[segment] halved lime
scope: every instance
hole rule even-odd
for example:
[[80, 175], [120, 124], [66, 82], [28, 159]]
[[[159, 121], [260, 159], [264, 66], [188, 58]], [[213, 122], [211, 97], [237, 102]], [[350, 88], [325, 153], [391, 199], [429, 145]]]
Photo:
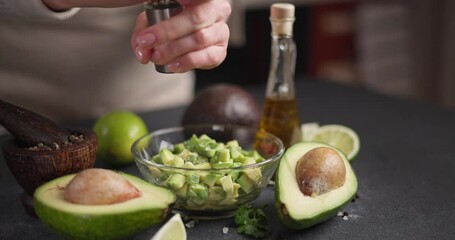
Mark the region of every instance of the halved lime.
[[302, 141], [310, 141], [310, 138], [320, 127], [319, 123], [315, 122], [311, 122], [309, 123], [305, 123], [301, 125]]
[[180, 214], [176, 214], [166, 222], [158, 231], [153, 237], [151, 240], [185, 240], [187, 239], [186, 230], [182, 220]]
[[358, 153], [360, 149], [360, 140], [356, 132], [352, 129], [346, 126], [337, 124], [331, 124], [319, 126], [317, 123], [306, 123], [301, 125], [301, 129], [303, 137], [302, 140], [307, 141], [321, 142], [332, 146], [338, 149], [345, 154], [350, 162], [354, 159]]

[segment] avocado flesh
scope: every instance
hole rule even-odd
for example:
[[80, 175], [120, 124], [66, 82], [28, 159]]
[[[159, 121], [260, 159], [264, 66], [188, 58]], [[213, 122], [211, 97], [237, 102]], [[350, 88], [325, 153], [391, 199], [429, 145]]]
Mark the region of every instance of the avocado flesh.
[[[307, 228], [327, 220], [335, 216], [340, 209], [350, 202], [357, 192], [357, 180], [354, 172], [345, 155], [336, 149], [325, 144], [312, 142], [302, 142], [294, 145], [287, 150], [283, 156], [278, 167], [276, 176], [275, 205], [278, 215], [285, 226], [295, 229], [302, 229]], [[298, 161], [304, 154], [317, 147], [328, 147], [336, 150], [340, 155], [346, 167], [346, 180], [343, 186], [316, 197], [306, 196], [300, 191], [296, 178], [295, 168]]]
[[53, 180], [43, 185], [36, 190], [34, 196], [34, 204], [36, 213], [41, 220], [52, 229], [66, 237], [73, 239], [121, 239], [132, 235], [164, 220], [167, 214], [170, 204], [174, 203], [176, 198], [174, 194], [168, 190], [150, 184], [139, 178], [126, 174], [120, 173], [124, 177], [143, 193], [140, 197], [119, 203], [106, 205], [83, 205], [71, 203], [64, 200], [63, 196], [64, 188], [76, 174], [68, 175]]

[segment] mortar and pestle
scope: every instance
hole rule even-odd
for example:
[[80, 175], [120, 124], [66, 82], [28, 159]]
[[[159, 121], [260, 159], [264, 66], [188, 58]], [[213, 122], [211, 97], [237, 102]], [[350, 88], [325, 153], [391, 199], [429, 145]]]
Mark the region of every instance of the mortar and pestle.
[[61, 176], [82, 171], [82, 170], [93, 167], [96, 159], [97, 139], [96, 135], [92, 130], [81, 128], [65, 128], [45, 117], [31, 111], [4, 101], [0, 99], [0, 124], [12, 134], [13, 138], [5, 140], [2, 147], [4, 158], [10, 170], [17, 181], [24, 191], [21, 195], [21, 201], [26, 213], [32, 216], [36, 216], [33, 207], [33, 196], [35, 189], [44, 183]]

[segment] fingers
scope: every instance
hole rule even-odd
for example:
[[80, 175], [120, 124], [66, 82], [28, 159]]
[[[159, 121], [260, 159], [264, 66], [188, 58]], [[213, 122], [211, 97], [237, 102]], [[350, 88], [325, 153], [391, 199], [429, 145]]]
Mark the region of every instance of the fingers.
[[[226, 20], [230, 13], [230, 5], [225, 1], [213, 0], [204, 2], [198, 5], [186, 8], [179, 14], [169, 19], [144, 30], [137, 36], [138, 45], [144, 48], [152, 48], [155, 46], [172, 41], [173, 41], [190, 34], [198, 30], [211, 26], [217, 22], [221, 22]], [[146, 36], [154, 36], [153, 41], [149, 41]]]
[[140, 63], [145, 64], [149, 62], [150, 60], [151, 54], [149, 49], [145, 49], [141, 47], [137, 44], [137, 37], [142, 31], [148, 27], [147, 17], [146, 16], [145, 12], [142, 12], [137, 18], [135, 27], [133, 31], [131, 41], [131, 45], [132, 49], [136, 56], [136, 58]]
[[216, 45], [202, 50], [189, 53], [181, 57], [176, 59], [171, 63], [167, 65], [170, 71], [177, 73], [181, 73], [189, 71], [193, 69], [210, 69], [216, 67], [221, 64], [226, 57], [227, 56], [226, 47]]
[[[180, 73], [188, 71], [194, 69], [210, 69], [218, 66], [223, 62], [227, 55], [227, 50], [228, 40], [222, 40], [215, 44], [207, 44], [207, 47], [199, 48], [198, 50], [194, 50], [179, 56], [166, 63], [170, 71]], [[225, 27], [227, 28], [227, 24]]]
[[165, 64], [169, 62], [173, 59], [178, 57], [185, 53], [202, 50], [202, 49], [207, 48], [214, 45], [223, 46], [227, 47], [227, 41], [229, 38], [229, 30], [227, 24], [223, 22], [224, 23], [218, 23], [210, 27], [199, 30], [189, 35], [172, 42], [158, 46], [154, 49], [151, 57], [151, 61], [158, 64]]
[[[225, 21], [230, 16], [231, 12], [231, 8], [230, 4], [228, 0], [178, 0], [183, 7], [187, 9], [192, 9], [190, 8], [196, 7], [203, 4], [204, 3], [208, 3], [213, 5], [211, 6], [216, 6], [218, 9], [217, 14], [217, 21]], [[211, 12], [209, 12], [209, 14], [214, 14]], [[213, 10], [215, 9], [210, 9]]]
[[161, 65], [167, 64], [169, 69], [174, 69], [179, 72], [186, 71], [196, 68], [211, 68], [217, 66], [225, 59], [228, 40], [229, 38], [229, 30], [226, 22], [231, 12], [230, 4], [225, 0], [179, 0], [184, 7], [183, 11], [179, 14], [167, 20], [153, 26], [148, 27], [146, 15], [142, 13], [138, 16], [135, 28], [132, 36], [131, 43], [132, 48], [141, 64], [150, 61]]

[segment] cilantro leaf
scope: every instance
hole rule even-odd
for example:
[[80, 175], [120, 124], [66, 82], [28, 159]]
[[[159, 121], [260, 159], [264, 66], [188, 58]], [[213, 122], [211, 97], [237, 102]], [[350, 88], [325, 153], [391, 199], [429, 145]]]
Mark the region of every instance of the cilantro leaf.
[[261, 208], [255, 208], [250, 206], [242, 205], [236, 212], [235, 218], [235, 222], [237, 226], [237, 232], [252, 236], [256, 238], [264, 238], [270, 235], [270, 228], [267, 217]]

